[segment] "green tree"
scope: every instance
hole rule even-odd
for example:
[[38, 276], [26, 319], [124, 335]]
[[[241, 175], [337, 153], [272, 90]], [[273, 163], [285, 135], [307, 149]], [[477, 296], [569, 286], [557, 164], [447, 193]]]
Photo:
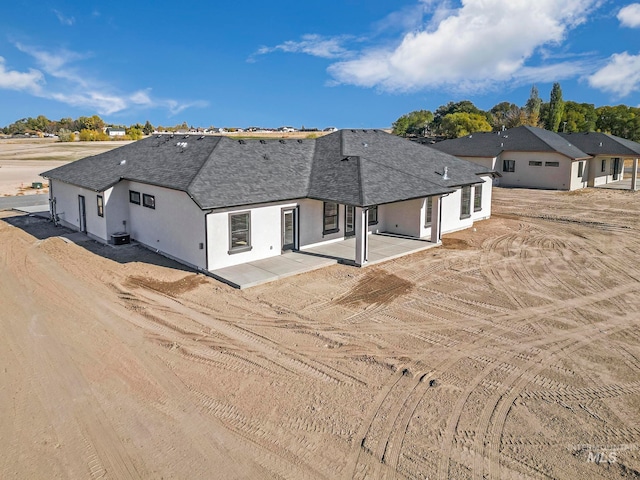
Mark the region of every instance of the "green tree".
[[553, 85], [550, 96], [548, 115], [546, 123], [546, 128], [557, 133], [564, 111], [564, 101], [562, 95], [562, 91], [559, 83], [555, 82]]
[[434, 118], [433, 113], [427, 110], [417, 110], [399, 117], [392, 125], [394, 134], [400, 136], [406, 137], [408, 135], [414, 135], [421, 136], [425, 135], [425, 131]]
[[596, 131], [596, 122], [597, 116], [595, 107], [593, 104], [583, 103], [578, 103], [571, 101], [566, 101], [563, 116], [561, 120], [561, 130], [568, 133]]
[[604, 106], [596, 108], [596, 130], [611, 134], [635, 141], [640, 141], [640, 108], [622, 105], [616, 106]]
[[434, 113], [434, 118], [432, 124], [432, 130], [436, 133], [441, 134], [445, 133], [441, 129], [441, 125], [444, 118], [447, 115], [455, 113], [463, 113], [483, 115], [489, 124], [492, 120], [492, 116], [490, 112], [486, 112], [479, 109], [469, 100], [464, 100], [459, 102], [450, 102], [445, 105], [438, 107]]
[[142, 138], [143, 137], [143, 133], [142, 128], [139, 127], [141, 126], [132, 126], [126, 129], [126, 135], [132, 140], [138, 140]]
[[60, 142], [71, 142], [75, 141], [75, 134], [71, 131], [67, 129], [63, 128], [61, 128], [58, 132], [58, 138]]
[[537, 127], [540, 123], [540, 113], [542, 102], [537, 87], [533, 85], [530, 92], [530, 96], [525, 106], [526, 120], [526, 125]]
[[154, 128], [152, 124], [147, 120], [142, 130], [145, 135], [150, 135], [154, 132]]
[[491, 116], [491, 123], [495, 130], [500, 130], [503, 128], [513, 128], [525, 124], [525, 114], [523, 110], [515, 104], [507, 102], [501, 102], [493, 107], [489, 112]]
[[490, 132], [492, 127], [483, 114], [461, 112], [457, 112], [446, 115], [442, 120], [440, 128], [442, 134], [449, 138], [456, 138], [476, 132]]

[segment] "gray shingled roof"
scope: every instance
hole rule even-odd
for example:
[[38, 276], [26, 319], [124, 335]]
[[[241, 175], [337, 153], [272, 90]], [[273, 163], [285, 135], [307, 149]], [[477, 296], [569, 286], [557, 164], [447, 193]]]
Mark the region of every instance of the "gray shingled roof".
[[443, 141], [432, 145], [435, 149], [457, 156], [482, 157], [497, 157], [500, 153], [508, 151], [531, 152], [556, 152], [573, 159], [582, 159], [590, 156], [582, 150], [573, 145], [557, 133], [535, 127], [521, 126], [496, 133], [479, 132], [460, 138]]
[[[45, 177], [102, 192], [123, 179], [156, 185], [187, 192], [203, 210], [303, 198], [310, 198], [360, 206], [371, 206], [450, 192], [454, 186], [479, 183], [478, 175], [492, 173], [483, 167], [378, 130], [342, 130], [316, 139], [294, 140], [237, 140], [226, 137], [187, 135], [157, 135], [98, 155], [73, 162], [41, 174]], [[448, 167], [449, 180], [444, 180], [442, 174], [444, 166]]]
[[596, 132], [587, 132], [585, 133], [579, 133], [559, 134], [566, 140], [590, 155], [594, 156], [599, 155], [622, 156], [630, 155], [635, 156], [640, 155], [640, 143], [629, 140], [606, 133]]

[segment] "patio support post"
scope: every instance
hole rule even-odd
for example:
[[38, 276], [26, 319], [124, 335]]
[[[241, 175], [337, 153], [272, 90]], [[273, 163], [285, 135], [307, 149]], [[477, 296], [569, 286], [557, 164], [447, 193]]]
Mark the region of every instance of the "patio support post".
[[363, 266], [368, 260], [368, 240], [367, 236], [368, 216], [368, 210], [360, 207], [355, 207], [355, 227], [356, 239], [355, 264], [358, 266]]
[[441, 208], [442, 196], [434, 196], [432, 200], [431, 237], [431, 243], [439, 243], [441, 239], [440, 237], [441, 225]]
[[631, 190], [636, 192], [637, 188], [637, 176], [638, 162], [638, 158], [634, 158], [633, 161], [632, 171], [631, 182]]

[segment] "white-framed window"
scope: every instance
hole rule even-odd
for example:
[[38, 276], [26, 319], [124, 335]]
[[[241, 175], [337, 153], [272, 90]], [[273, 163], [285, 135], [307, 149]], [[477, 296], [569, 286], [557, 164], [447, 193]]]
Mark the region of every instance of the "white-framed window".
[[425, 220], [425, 228], [431, 226], [432, 222], [433, 197], [427, 197], [426, 201]]
[[515, 172], [515, 160], [503, 160], [503, 172]]
[[97, 213], [99, 217], [104, 217], [104, 205], [103, 196], [101, 195], [97, 195]]
[[339, 231], [338, 204], [334, 202], [324, 202], [323, 209], [323, 234], [327, 234], [334, 233]]
[[229, 241], [229, 253], [238, 253], [251, 250], [251, 216], [250, 212], [241, 212], [229, 214], [229, 230], [230, 234]]
[[474, 212], [481, 211], [482, 209], [482, 184], [476, 184], [474, 187]]
[[143, 194], [143, 206], [148, 208], [155, 209], [155, 197], [152, 195], [147, 194]]
[[461, 200], [460, 219], [470, 218], [471, 191], [471, 186], [463, 186], [461, 192]]
[[579, 163], [578, 161], [578, 172], [577, 176], [580, 178], [583, 177], [584, 169], [584, 162], [580, 161]]

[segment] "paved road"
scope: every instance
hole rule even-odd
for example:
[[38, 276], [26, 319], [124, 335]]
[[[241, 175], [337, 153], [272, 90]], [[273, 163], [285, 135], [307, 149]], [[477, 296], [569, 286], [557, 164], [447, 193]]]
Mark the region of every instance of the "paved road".
[[16, 196], [4, 197], [0, 197], [0, 210], [32, 206], [43, 205], [48, 207], [48, 194], [35, 194], [33, 195]]

